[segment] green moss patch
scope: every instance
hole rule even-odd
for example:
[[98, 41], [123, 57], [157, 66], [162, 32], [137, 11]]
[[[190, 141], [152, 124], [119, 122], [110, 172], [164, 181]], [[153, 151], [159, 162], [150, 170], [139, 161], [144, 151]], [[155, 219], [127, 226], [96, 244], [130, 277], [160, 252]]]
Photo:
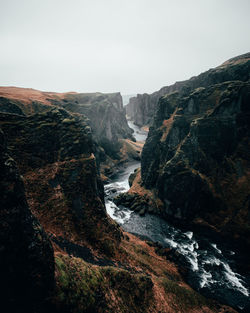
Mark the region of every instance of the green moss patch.
[[72, 312], [76, 313], [93, 312], [117, 312], [118, 307], [120, 312], [145, 312], [146, 308], [152, 297], [152, 282], [149, 276], [141, 274], [135, 274], [131, 273], [126, 270], [117, 267], [100, 267], [89, 264], [78, 258], [62, 255], [55, 256], [56, 268], [56, 289], [54, 299], [55, 306], [60, 313]]
[[98, 269], [93, 267], [89, 265], [85, 262], [80, 259], [60, 255], [55, 258], [57, 273], [56, 300], [56, 304], [63, 308], [63, 312], [90, 312], [94, 311], [97, 306], [98, 308], [98, 296], [100, 293], [104, 278]]

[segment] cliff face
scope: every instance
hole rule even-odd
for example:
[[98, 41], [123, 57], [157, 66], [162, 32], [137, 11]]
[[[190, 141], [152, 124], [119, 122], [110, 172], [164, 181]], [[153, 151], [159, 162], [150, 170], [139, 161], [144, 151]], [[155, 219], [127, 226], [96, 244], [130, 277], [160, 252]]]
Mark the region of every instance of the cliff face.
[[[0, 232], [1, 246], [0, 253], [1, 271], [6, 292], [6, 302], [11, 308], [5, 312], [22, 312], [22, 303], [25, 312], [60, 313], [77, 312], [108, 312], [112, 313], [123, 312], [197, 312], [236, 312], [232, 309], [225, 307], [203, 297], [193, 290], [184, 282], [175, 265], [167, 260], [164, 251], [158, 252], [159, 247], [150, 246], [132, 235], [125, 233], [107, 216], [103, 202], [103, 188], [97, 173], [90, 130], [85, 118], [81, 115], [73, 115], [63, 109], [53, 108], [48, 112], [26, 116], [4, 113], [0, 113], [0, 125], [6, 135], [9, 152], [15, 159], [23, 177], [27, 202], [25, 198], [24, 189], [13, 160], [5, 153], [6, 144], [0, 146], [3, 156], [0, 163], [1, 171], [1, 228]], [[28, 204], [50, 238], [54, 249], [54, 263], [51, 245], [39, 224], [28, 209]]]
[[54, 287], [54, 259], [52, 247], [43, 229], [37, 219], [32, 215], [25, 197], [24, 185], [19, 173], [15, 162], [8, 154], [6, 141], [3, 132], [0, 130], [0, 191], [1, 195], [0, 216], [0, 256], [1, 292], [1, 306], [4, 312], [16, 312], [17, 307], [23, 312], [46, 312], [46, 308], [48, 304], [46, 301], [51, 294]]
[[249, 80], [250, 64], [250, 53], [248, 53], [243, 55], [233, 58], [224, 63], [220, 66], [209, 70], [197, 76], [185, 81], [176, 82], [175, 84], [161, 88], [160, 90], [151, 94], [139, 94], [135, 97], [131, 98], [130, 101], [126, 107], [127, 114], [138, 126], [149, 125], [153, 122], [153, 117], [156, 112], [158, 100], [164, 95], [178, 91], [182, 96], [187, 95], [196, 88], [201, 87], [209, 87], [209, 86], [227, 81], [236, 80], [245, 81]]
[[60, 105], [70, 112], [83, 114], [88, 117], [90, 125], [93, 131], [94, 140], [104, 149], [105, 153], [112, 158], [118, 158], [118, 154], [121, 148], [120, 139], [132, 139], [132, 131], [128, 126], [125, 114], [125, 110], [123, 107], [122, 98], [120, 94], [121, 93], [107, 94], [95, 93], [97, 94], [68, 94]]
[[160, 99], [153, 125], [150, 129], [148, 137], [143, 149], [141, 175], [143, 185], [148, 189], [153, 190], [156, 197], [161, 200], [160, 214], [166, 218], [174, 218], [195, 225], [206, 225], [228, 236], [238, 239], [249, 245], [249, 188], [250, 184], [249, 139], [250, 114], [249, 110], [250, 94], [250, 82], [233, 81], [197, 89], [186, 96], [176, 93], [170, 94]]
[[[112, 241], [112, 237], [119, 239], [119, 232], [109, 219], [106, 214], [103, 202], [103, 187], [97, 174], [97, 170], [93, 153], [93, 144], [89, 127], [85, 119], [81, 116], [74, 116], [62, 109], [52, 109], [51, 111], [26, 117], [10, 114], [0, 114], [0, 124], [7, 137], [11, 153], [18, 164], [20, 171], [24, 178], [28, 201], [32, 211], [40, 221], [46, 231], [58, 236], [62, 236], [75, 242], [79, 242], [90, 237], [92, 242], [98, 239], [99, 243], [106, 240], [102, 233], [109, 228], [113, 230], [110, 240]], [[91, 228], [94, 224], [96, 229]]]
[[37, 113], [47, 112], [53, 107], [63, 108], [72, 113], [78, 113], [88, 117], [87, 122], [91, 128], [93, 137], [97, 144], [95, 152], [98, 163], [108, 161], [107, 157], [113, 159], [119, 159], [119, 152], [122, 146], [121, 139], [133, 139], [132, 135], [132, 131], [128, 126], [125, 115], [125, 111], [120, 93], [107, 94], [97, 93], [62, 93], [42, 92], [37, 90], [12, 87], [0, 87], [0, 112], [7, 112], [22, 115], [31, 115]]

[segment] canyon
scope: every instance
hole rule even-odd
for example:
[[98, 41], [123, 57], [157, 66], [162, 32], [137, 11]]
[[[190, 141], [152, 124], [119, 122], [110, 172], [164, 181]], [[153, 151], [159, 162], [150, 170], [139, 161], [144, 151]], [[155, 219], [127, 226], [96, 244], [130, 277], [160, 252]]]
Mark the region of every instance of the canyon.
[[[5, 313], [18, 311], [34, 313], [53, 312], [188, 312], [247, 312], [250, 306], [248, 298], [249, 276], [243, 276], [250, 270], [246, 251], [249, 247], [249, 149], [250, 53], [229, 60], [218, 67], [184, 82], [178, 82], [151, 95], [144, 94], [132, 97], [125, 109], [120, 93], [105, 94], [99, 93], [55, 93], [15, 87], [0, 87], [0, 129], [1, 205], [0, 252], [1, 275], [5, 290], [3, 296]], [[208, 289], [196, 287], [206, 284], [204, 274], [215, 273], [219, 285], [219, 272], [223, 272], [228, 279], [229, 293], [216, 295]], [[220, 257], [220, 242], [225, 241], [230, 250], [236, 251], [237, 258], [231, 260], [229, 251], [227, 258]], [[193, 263], [193, 271], [189, 271], [185, 256], [192, 260], [195, 252], [204, 261], [203, 268], [198, 261]], [[204, 284], [200, 281], [195, 285], [197, 266], [201, 266]], [[212, 267], [212, 256], [218, 264], [217, 273]], [[242, 273], [236, 273], [238, 261]], [[150, 126], [148, 132], [139, 127]], [[205, 249], [210, 258], [205, 258]], [[126, 113], [131, 120], [127, 122]], [[162, 237], [162, 229], [166, 230]]]
[[[250, 94], [249, 75], [250, 55], [246, 54], [232, 59], [215, 69], [202, 74], [196, 78], [192, 78], [185, 84], [190, 86], [202, 77], [213, 77], [206, 81], [207, 87], [205, 87], [202, 79], [200, 87], [192, 89], [188, 93], [185, 87], [161, 97], [155, 107], [154, 118], [145, 144], [142, 153], [141, 171], [137, 174], [137, 179], [129, 192], [131, 202], [142, 202], [146, 210], [153, 211], [164, 218], [198, 228], [203, 228], [237, 241], [242, 247], [249, 246], [249, 138], [249, 100]], [[126, 194], [117, 199], [119, 203], [126, 199]], [[241, 81], [238, 75], [243, 72]], [[216, 72], [216, 84], [213, 78]], [[140, 180], [140, 188], [136, 188]]]
[[158, 91], [151, 94], [143, 93], [145, 94], [138, 94], [134, 97], [131, 97], [129, 102], [126, 108], [127, 115], [135, 122], [135, 124], [141, 127], [145, 125], [150, 125], [153, 121], [153, 117], [156, 111], [157, 104], [160, 98], [165, 95], [170, 93], [177, 92], [184, 96], [191, 92], [191, 90], [201, 87], [207, 87], [211, 85], [233, 80], [248, 81], [249, 79], [249, 64], [250, 54], [246, 52], [246, 54], [235, 57], [225, 62], [221, 65], [191, 78], [188, 80], [183, 81], [179, 81], [172, 85], [163, 87]]

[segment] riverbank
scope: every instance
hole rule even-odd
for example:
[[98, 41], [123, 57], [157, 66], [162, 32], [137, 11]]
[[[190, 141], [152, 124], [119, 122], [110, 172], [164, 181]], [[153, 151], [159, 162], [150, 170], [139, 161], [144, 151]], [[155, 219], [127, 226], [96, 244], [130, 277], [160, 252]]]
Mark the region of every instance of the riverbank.
[[[130, 174], [141, 165], [139, 161], [133, 163], [129, 163], [110, 183], [105, 186], [105, 196], [106, 209], [109, 215], [120, 224], [125, 231], [159, 244], [170, 251], [167, 256], [182, 267], [187, 281], [192, 287], [207, 297], [212, 297], [220, 302], [231, 306], [242, 312], [247, 312], [250, 306], [249, 299], [249, 277], [238, 271], [237, 264], [237, 256], [236, 252], [231, 250], [224, 244], [213, 241], [208, 237], [189, 231], [184, 231], [168, 223], [156, 215], [147, 214], [143, 217], [124, 206], [116, 206], [113, 200], [119, 194], [125, 192], [129, 189], [128, 179]], [[133, 128], [133, 123], [129, 122], [129, 126]], [[138, 128], [134, 128], [138, 133]]]

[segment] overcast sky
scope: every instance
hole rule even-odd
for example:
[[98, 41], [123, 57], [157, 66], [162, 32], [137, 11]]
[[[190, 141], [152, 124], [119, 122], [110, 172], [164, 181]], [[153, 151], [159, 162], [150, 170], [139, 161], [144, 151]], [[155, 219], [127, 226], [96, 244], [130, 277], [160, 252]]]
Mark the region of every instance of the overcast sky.
[[245, 0], [0, 0], [0, 85], [27, 87], [48, 91], [109, 92], [119, 91], [123, 94], [150, 93], [176, 81], [186, 79], [219, 64], [232, 57], [250, 51], [250, 0]]

